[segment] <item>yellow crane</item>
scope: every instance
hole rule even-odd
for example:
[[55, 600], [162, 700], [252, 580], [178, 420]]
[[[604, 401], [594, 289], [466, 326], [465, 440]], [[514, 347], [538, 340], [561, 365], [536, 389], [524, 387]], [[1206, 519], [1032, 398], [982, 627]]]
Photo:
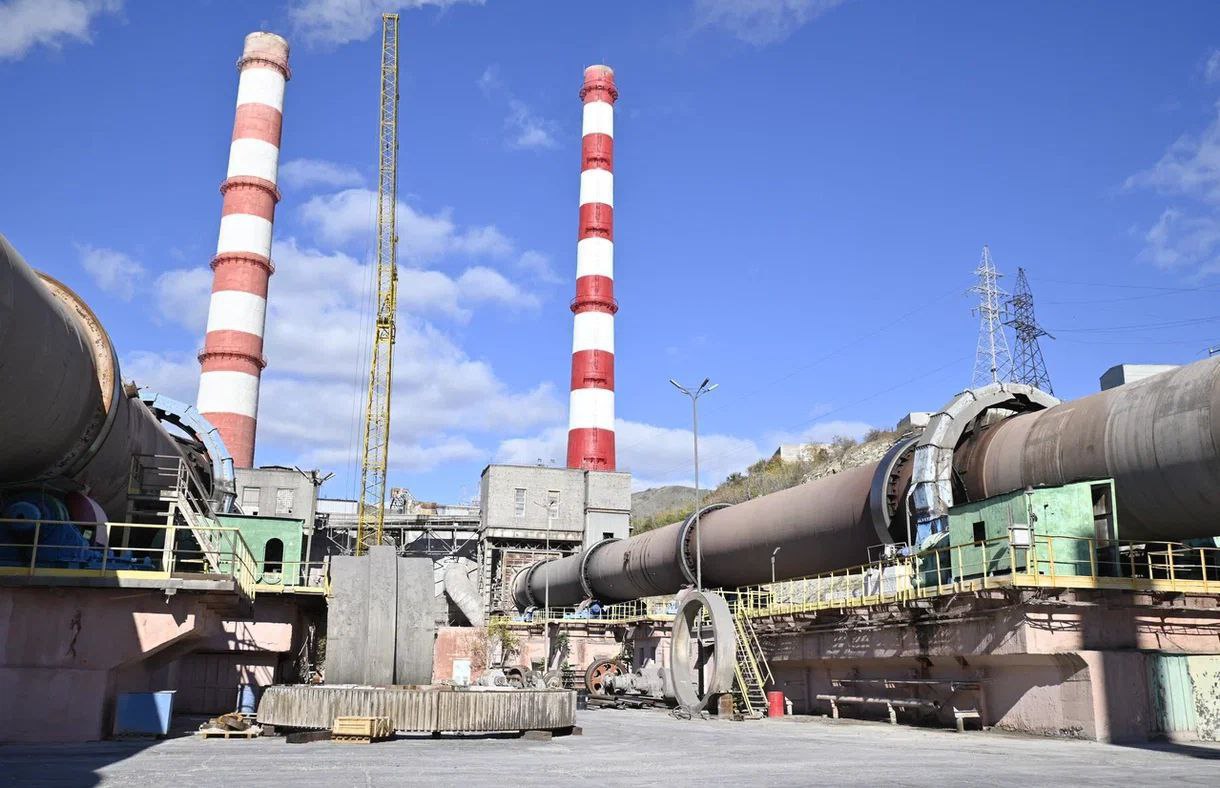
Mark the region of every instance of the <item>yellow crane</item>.
[[397, 187], [398, 53], [398, 14], [382, 14], [381, 78], [378, 142], [378, 180], [376, 234], [376, 283], [375, 322], [369, 372], [361, 473], [361, 494], [359, 498], [356, 555], [361, 555], [368, 547], [382, 543], [386, 492], [387, 461], [390, 444], [390, 425], [394, 343], [396, 336], [397, 274], [396, 193]]

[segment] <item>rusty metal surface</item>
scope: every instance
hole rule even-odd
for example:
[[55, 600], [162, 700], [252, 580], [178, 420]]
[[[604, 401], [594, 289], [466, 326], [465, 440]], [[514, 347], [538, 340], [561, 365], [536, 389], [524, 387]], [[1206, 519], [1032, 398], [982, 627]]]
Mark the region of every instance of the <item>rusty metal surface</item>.
[[436, 688], [285, 685], [268, 687], [260, 700], [257, 715], [260, 723], [299, 728], [329, 728], [337, 716], [374, 716], [390, 718], [395, 730], [401, 732], [485, 732], [564, 728], [574, 724], [575, 692], [568, 690], [459, 690]]
[[958, 449], [957, 464], [972, 500], [1030, 487], [1049, 486], [1102, 478], [1115, 479], [1120, 535], [1125, 538], [1178, 539], [1215, 535], [1220, 507], [1220, 358], [1212, 358], [1032, 414], [1014, 417], [979, 432]]
[[69, 478], [88, 490], [111, 520], [126, 519], [127, 486], [133, 454], [179, 455], [177, 445], [142, 402], [132, 399], [118, 386], [119, 370], [110, 341], [97, 318], [74, 292], [49, 277], [39, 277], [7, 241], [0, 235], [0, 410], [0, 434], [5, 438], [0, 453], [0, 481], [15, 482]]

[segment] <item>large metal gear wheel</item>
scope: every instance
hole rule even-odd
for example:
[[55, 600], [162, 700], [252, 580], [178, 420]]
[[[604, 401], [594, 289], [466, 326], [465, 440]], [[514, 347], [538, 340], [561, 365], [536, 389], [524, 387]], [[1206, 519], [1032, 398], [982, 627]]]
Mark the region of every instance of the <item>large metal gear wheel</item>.
[[594, 696], [605, 696], [604, 682], [607, 677], [613, 675], [621, 675], [625, 672], [623, 662], [616, 660], [602, 660], [592, 663], [585, 672], [585, 685], [590, 694]]

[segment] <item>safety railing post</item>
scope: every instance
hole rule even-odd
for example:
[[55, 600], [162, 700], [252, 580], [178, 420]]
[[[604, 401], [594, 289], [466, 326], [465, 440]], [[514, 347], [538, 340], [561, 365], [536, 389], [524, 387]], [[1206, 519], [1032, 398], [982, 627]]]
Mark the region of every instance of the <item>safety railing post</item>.
[[935, 561], [935, 576], [938, 594], [940, 593], [942, 584], [941, 580], [942, 576], [940, 556], [940, 549], [934, 551]]
[[35, 528], [29, 570], [31, 577], [35, 572], [38, 548], [40, 543], [40, 536], [42, 521], [38, 519], [35, 523]]
[[1171, 588], [1176, 588], [1176, 580], [1174, 554], [1175, 551], [1172, 544], [1167, 543], [1166, 548], [1168, 556], [1168, 566]]
[[1052, 586], [1056, 581], [1056, 565], [1054, 547], [1055, 536], [1048, 536], [1047, 542], [1048, 546], [1048, 553], [1050, 574], [1052, 581]]
[[1096, 551], [1095, 541], [1090, 537], [1086, 542], [1089, 554], [1090, 568], [1090, 575], [1092, 579], [1096, 581], [1098, 578], [1098, 569], [1096, 561]]
[[1199, 554], [1199, 560], [1204, 590], [1206, 593], [1208, 590], [1208, 583], [1207, 566], [1204, 548], [1199, 548], [1198, 552]]
[[102, 559], [100, 573], [105, 574], [107, 567], [108, 555], [110, 551], [109, 547], [110, 543], [110, 522], [104, 522], [97, 527], [104, 529], [105, 537], [102, 549]]

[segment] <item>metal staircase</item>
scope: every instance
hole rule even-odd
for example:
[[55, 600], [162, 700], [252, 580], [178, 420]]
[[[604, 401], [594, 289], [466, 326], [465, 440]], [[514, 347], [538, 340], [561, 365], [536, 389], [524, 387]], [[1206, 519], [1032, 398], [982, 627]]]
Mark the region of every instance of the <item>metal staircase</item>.
[[766, 687], [774, 682], [774, 677], [761, 646], [757, 633], [743, 607], [735, 605], [733, 609], [733, 617], [737, 640], [735, 675], [733, 694], [737, 711], [748, 718], [757, 719], [767, 715], [767, 704]]
[[[167, 527], [152, 533], [163, 549], [163, 567], [183, 572], [233, 575], [232, 558], [237, 551], [226, 549], [224, 542], [228, 534], [214, 515], [201, 481], [187, 462], [181, 457], [165, 455], [140, 455], [133, 458], [128, 500], [128, 522]], [[128, 547], [130, 541], [141, 542], [139, 529], [125, 529], [123, 547]]]

